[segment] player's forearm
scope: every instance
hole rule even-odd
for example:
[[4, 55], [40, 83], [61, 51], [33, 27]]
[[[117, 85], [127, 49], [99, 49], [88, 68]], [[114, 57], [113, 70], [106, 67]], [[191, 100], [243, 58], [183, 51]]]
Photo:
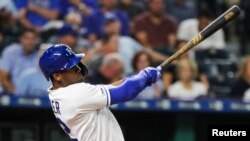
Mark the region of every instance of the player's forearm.
[[139, 74], [134, 76], [126, 78], [125, 78], [119, 86], [115, 86], [115, 87], [109, 89], [111, 100], [111, 104], [116, 104], [116, 103], [128, 101], [132, 99], [138, 95], [147, 85], [147, 80], [146, 76]]
[[120, 85], [109, 88], [110, 97], [111, 99], [111, 104], [116, 104], [116, 103], [128, 101], [132, 99], [138, 95], [142, 90], [153, 83], [154, 83], [159, 79], [160, 75], [160, 69], [154, 68], [147, 68], [143, 70], [138, 74], [128, 78], [124, 79]]

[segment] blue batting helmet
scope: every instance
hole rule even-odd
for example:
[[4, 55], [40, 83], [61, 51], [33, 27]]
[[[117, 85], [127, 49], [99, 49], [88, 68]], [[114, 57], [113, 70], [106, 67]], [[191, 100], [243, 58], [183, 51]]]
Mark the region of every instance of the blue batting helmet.
[[39, 65], [41, 69], [47, 80], [49, 80], [50, 76], [54, 73], [60, 71], [64, 71], [69, 69], [75, 66], [76, 65], [80, 64], [82, 74], [86, 75], [88, 72], [87, 68], [81, 63], [81, 61], [85, 55], [83, 54], [75, 54], [69, 46], [62, 44], [56, 44], [58, 45], [54, 45], [47, 49], [41, 56], [39, 61]]

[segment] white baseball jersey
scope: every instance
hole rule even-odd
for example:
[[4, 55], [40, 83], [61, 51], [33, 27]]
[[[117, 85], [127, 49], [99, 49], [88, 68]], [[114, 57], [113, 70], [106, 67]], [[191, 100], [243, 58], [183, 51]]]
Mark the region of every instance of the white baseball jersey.
[[108, 107], [110, 104], [110, 95], [108, 90], [106, 86], [100, 85], [92, 85], [85, 83], [78, 83], [65, 87], [54, 90], [49, 90], [49, 96], [54, 114], [59, 124], [70, 137], [74, 141], [124, 141], [123, 135], [119, 125], [117, 121], [111, 112]]

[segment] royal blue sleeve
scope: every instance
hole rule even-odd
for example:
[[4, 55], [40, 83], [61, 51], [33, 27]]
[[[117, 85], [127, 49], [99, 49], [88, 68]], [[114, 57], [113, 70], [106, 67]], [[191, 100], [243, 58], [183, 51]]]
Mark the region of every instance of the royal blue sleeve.
[[122, 102], [128, 101], [134, 98], [145, 88], [158, 80], [160, 76], [160, 70], [155, 68], [149, 68], [142, 70], [140, 73], [131, 77], [129, 77], [123, 80], [122, 84], [118, 86], [116, 86], [109, 88], [110, 97], [111, 101], [111, 105], [114, 104], [116, 104]]

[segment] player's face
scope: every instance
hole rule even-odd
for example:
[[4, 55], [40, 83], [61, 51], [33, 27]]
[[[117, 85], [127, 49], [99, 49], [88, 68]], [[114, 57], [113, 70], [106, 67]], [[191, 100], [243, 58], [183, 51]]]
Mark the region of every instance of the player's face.
[[73, 67], [74, 68], [69, 69], [66, 71], [61, 72], [60, 74], [61, 80], [60, 80], [62, 84], [67, 86], [68, 85], [81, 82], [83, 81], [83, 75], [81, 74], [81, 70], [79, 66], [77, 65]]

